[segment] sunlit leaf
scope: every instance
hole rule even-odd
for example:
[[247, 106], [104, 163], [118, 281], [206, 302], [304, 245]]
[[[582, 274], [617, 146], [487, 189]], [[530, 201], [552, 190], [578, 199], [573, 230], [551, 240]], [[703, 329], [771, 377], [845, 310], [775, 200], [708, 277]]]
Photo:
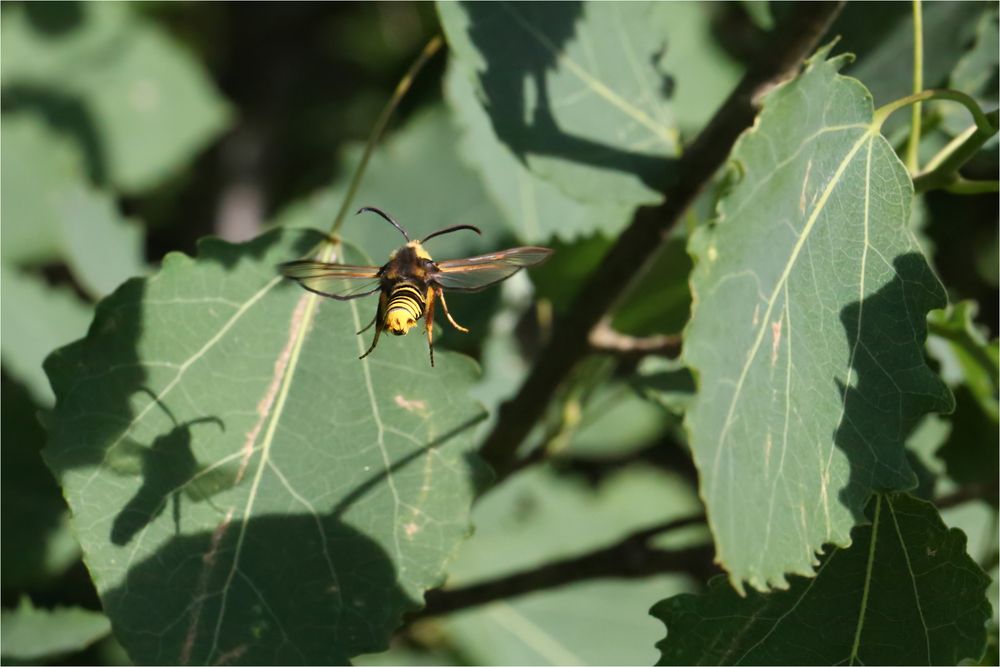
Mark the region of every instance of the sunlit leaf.
[[0, 328], [0, 350], [5, 370], [25, 384], [36, 402], [45, 407], [51, 406], [53, 395], [42, 367], [43, 360], [54, 349], [84, 335], [92, 315], [92, 306], [82, 301], [68, 288], [47, 286], [43, 279], [0, 264], [0, 299], [3, 303], [4, 314]]
[[[526, 471], [485, 496], [475, 507], [476, 533], [461, 549], [448, 584], [461, 585], [536, 567], [554, 559], [579, 555], [611, 544], [634, 531], [666, 520], [697, 513], [697, 503], [686, 482], [677, 477], [634, 466], [611, 476], [596, 488], [589, 488], [581, 479], [561, 478], [543, 470]], [[455, 646], [475, 664], [649, 664], [656, 658], [651, 643], [663, 633], [656, 623], [647, 623], [642, 612], [664, 591], [691, 591], [689, 579], [674, 573], [636, 581], [601, 580], [591, 581], [497, 602], [442, 618], [440, 622], [450, 643]]]
[[[986, 110], [996, 108], [999, 81], [1000, 55], [1000, 23], [998, 23], [998, 12], [995, 6], [988, 6], [977, 23], [975, 41], [969, 49], [956, 64], [949, 81], [949, 87], [973, 95]], [[959, 105], [942, 105], [945, 126], [951, 133], [956, 134], [961, 132], [971, 125], [968, 113]], [[994, 144], [993, 153], [997, 152]]]
[[[228, 107], [190, 56], [159, 29], [136, 16], [128, 5], [112, 3], [56, 3], [42, 8], [9, 7], [5, 10], [0, 40], [3, 44], [3, 84], [6, 103], [18, 109], [41, 113], [80, 145], [93, 180], [127, 191], [144, 190], [177, 169], [223, 129], [228, 119]], [[61, 30], [45, 30], [41, 21], [59, 22]]]
[[86, 561], [116, 635], [134, 660], [146, 663], [342, 663], [354, 654], [382, 650], [404, 612], [419, 606], [423, 590], [442, 581], [444, 563], [468, 530], [468, 511], [479, 465], [468, 450], [482, 410], [466, 395], [476, 376], [473, 364], [460, 356], [439, 352], [431, 369], [422, 335], [383, 339], [371, 357], [358, 361], [370, 339], [354, 335], [373, 316], [374, 301], [333, 302], [310, 294], [277, 276], [275, 264], [329, 247], [318, 232], [278, 229], [240, 246], [206, 239], [196, 259], [171, 253], [156, 276], [129, 281], [101, 303], [87, 338], [55, 352], [45, 364], [57, 396], [46, 456], [70, 503]]
[[756, 27], [762, 30], [770, 30], [774, 28], [774, 19], [769, 4], [767, 0], [741, 0], [740, 4]]
[[801, 77], [769, 94], [755, 127], [743, 135], [731, 154], [743, 176], [720, 202], [717, 222], [699, 228], [690, 243], [697, 260], [691, 283], [695, 304], [683, 347], [684, 360], [698, 379], [698, 395], [687, 416], [690, 438], [719, 559], [739, 589], [745, 580], [758, 589], [784, 585], [784, 573], [811, 574], [816, 554], [824, 544], [848, 545], [850, 531], [873, 490], [913, 488], [917, 480], [907, 464], [903, 445], [908, 432], [926, 411], [949, 411], [952, 400], [946, 387], [926, 365], [923, 356], [927, 311], [944, 305], [945, 295], [907, 227], [913, 188], [905, 170], [873, 122], [871, 96], [858, 81], [837, 74], [845, 59], [825, 60], [825, 49], [810, 61]]
[[84, 169], [79, 152], [71, 141], [54, 133], [43, 121], [28, 114], [3, 114], [4, 149], [0, 157], [2, 168], [2, 191], [0, 195], [0, 215], [3, 219], [2, 232], [2, 258], [7, 263], [30, 263], [48, 261], [58, 258], [65, 248], [60, 227], [64, 201], [82, 186]]
[[16, 609], [4, 610], [0, 616], [0, 655], [8, 662], [50, 660], [85, 648], [108, 634], [110, 630], [108, 619], [101, 613], [76, 607], [58, 607], [51, 610], [35, 608], [29, 599], [24, 597]]
[[956, 664], [964, 658], [977, 659], [986, 647], [985, 623], [990, 617], [990, 605], [985, 595], [989, 579], [966, 553], [966, 537], [960, 530], [948, 530], [931, 504], [903, 495], [876, 495], [867, 511], [872, 523], [855, 528], [850, 549], [836, 549], [822, 560], [814, 579], [793, 577], [787, 590], [764, 594], [752, 591], [743, 599], [720, 577], [714, 579], [703, 596], [681, 595], [658, 603], [651, 612], [667, 624], [667, 637], [657, 645], [663, 653], [659, 664], [857, 664]]
[[145, 269], [143, 258], [143, 231], [139, 225], [122, 217], [111, 197], [87, 188], [80, 188], [68, 194], [61, 202], [60, 229], [64, 244], [66, 260], [75, 277], [87, 292], [98, 298], [105, 296], [128, 278], [141, 275]]
[[737, 73], [711, 37], [708, 9], [696, 3], [503, 3], [439, 3], [438, 10], [446, 37], [462, 71], [475, 85], [478, 97], [489, 114], [495, 134], [535, 175], [543, 177], [577, 200], [600, 205], [631, 205], [658, 200], [658, 186], [669, 178], [670, 160], [679, 152], [679, 128], [698, 127], [728, 93]]
[[446, 95], [458, 122], [462, 127], [461, 151], [467, 162], [481, 173], [485, 186], [504, 214], [511, 229], [518, 239], [526, 243], [546, 243], [553, 237], [566, 241], [598, 231], [616, 233], [625, 227], [631, 218], [631, 206], [608, 201], [583, 204], [564, 192], [556, 185], [532, 173], [496, 135], [486, 111], [477, 98], [473, 84], [458, 66], [451, 65], [446, 80]]

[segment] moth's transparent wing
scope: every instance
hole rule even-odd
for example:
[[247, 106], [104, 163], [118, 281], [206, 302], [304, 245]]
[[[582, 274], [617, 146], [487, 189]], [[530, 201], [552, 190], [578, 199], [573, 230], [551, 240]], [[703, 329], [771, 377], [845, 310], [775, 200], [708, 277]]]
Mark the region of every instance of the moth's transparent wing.
[[438, 271], [435, 275], [436, 282], [448, 290], [472, 292], [481, 290], [504, 280], [523, 268], [539, 264], [549, 257], [553, 250], [541, 247], [519, 247], [497, 252], [461, 259], [441, 261], [437, 263]]
[[311, 260], [297, 260], [280, 265], [279, 270], [285, 276], [298, 282], [303, 288], [320, 295], [340, 300], [348, 300], [370, 295], [380, 289], [379, 267], [370, 266], [335, 264]]

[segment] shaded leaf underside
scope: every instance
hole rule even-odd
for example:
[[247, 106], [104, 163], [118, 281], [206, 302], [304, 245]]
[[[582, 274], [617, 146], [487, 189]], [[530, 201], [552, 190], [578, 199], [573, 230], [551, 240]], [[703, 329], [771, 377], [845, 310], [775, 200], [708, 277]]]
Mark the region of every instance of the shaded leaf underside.
[[45, 365], [57, 397], [46, 456], [70, 501], [86, 560], [119, 639], [135, 661], [147, 663], [343, 663], [354, 654], [382, 650], [404, 611], [416, 607], [425, 589], [440, 582], [445, 561], [466, 533], [476, 462], [469, 459], [472, 429], [482, 412], [466, 395], [476, 373], [467, 359], [442, 353], [431, 370], [422, 335], [385, 339], [369, 359], [357, 361], [368, 344], [354, 333], [367, 323], [376, 305], [367, 301], [336, 303], [307, 293], [276, 277], [275, 264], [318, 250], [323, 236], [309, 231], [275, 230], [243, 246], [205, 240], [196, 259], [172, 253], [152, 279], [129, 281], [102, 303], [87, 338], [54, 353]]

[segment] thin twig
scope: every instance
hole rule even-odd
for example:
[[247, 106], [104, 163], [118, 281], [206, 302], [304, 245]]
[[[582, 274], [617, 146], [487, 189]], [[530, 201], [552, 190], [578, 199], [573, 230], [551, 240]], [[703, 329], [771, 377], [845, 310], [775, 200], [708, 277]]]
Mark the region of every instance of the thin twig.
[[757, 109], [755, 101], [763, 93], [795, 73], [803, 61], [812, 52], [843, 3], [795, 3], [788, 18], [776, 32], [773, 49], [765, 51], [693, 143], [664, 178], [661, 190], [667, 198], [660, 206], [638, 208], [629, 226], [602, 260], [601, 270], [590, 277], [565, 317], [556, 322], [552, 336], [517, 395], [501, 407], [496, 425], [485, 441], [481, 453], [488, 462], [501, 471], [515, 458], [517, 450], [544, 412], [550, 399], [578, 361], [590, 353], [589, 337], [592, 330], [613, 307], [635, 278], [643, 272], [672, 228], [724, 163], [739, 135], [753, 123]]
[[599, 578], [636, 578], [671, 572], [687, 573], [703, 581], [719, 571], [712, 563], [713, 548], [709, 544], [677, 550], [668, 550], [651, 547], [648, 543], [657, 535], [706, 522], [703, 514], [673, 520], [632, 534], [616, 544], [583, 555], [560, 560], [485, 582], [457, 588], [431, 591], [426, 594], [426, 607], [412, 616], [411, 620], [432, 616], [437, 616], [499, 600], [550, 589], [575, 582]]
[[664, 335], [655, 335], [640, 337], [627, 335], [616, 331], [606, 320], [602, 320], [591, 332], [590, 341], [591, 348], [596, 352], [607, 353], [625, 356], [661, 355], [670, 358], [676, 358], [680, 355], [682, 337], [678, 334]]
[[934, 502], [938, 509], [946, 509], [969, 502], [982, 500], [996, 507], [998, 503], [998, 493], [1000, 493], [1000, 487], [996, 481], [985, 484], [966, 484], [951, 493], [938, 497]]
[[441, 36], [437, 35], [430, 39], [414, 62], [398, 83], [392, 95], [376, 121], [365, 147], [361, 160], [355, 172], [330, 231], [331, 236], [336, 235], [343, 223], [347, 212], [351, 208], [353, 199], [357, 191], [373, 151], [385, 130], [392, 115], [398, 105], [410, 88], [416, 76], [433, 55], [439, 51], [443, 43]]
[[[913, 64], [913, 93], [919, 93], [923, 88], [923, 44], [922, 11], [921, 0], [912, 0], [914, 53]], [[917, 102], [912, 106], [911, 117], [911, 129], [907, 151], [906, 165], [911, 174], [917, 173], [919, 169], [919, 145], [921, 133], [921, 103]]]

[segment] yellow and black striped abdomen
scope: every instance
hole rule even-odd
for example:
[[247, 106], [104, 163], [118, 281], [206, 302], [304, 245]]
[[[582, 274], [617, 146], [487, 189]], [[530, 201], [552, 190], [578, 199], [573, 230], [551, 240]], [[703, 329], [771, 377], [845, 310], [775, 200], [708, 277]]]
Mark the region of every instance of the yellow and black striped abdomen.
[[414, 284], [407, 282], [400, 282], [392, 287], [386, 307], [384, 326], [386, 330], [395, 335], [405, 335], [424, 314], [425, 300], [422, 291]]

